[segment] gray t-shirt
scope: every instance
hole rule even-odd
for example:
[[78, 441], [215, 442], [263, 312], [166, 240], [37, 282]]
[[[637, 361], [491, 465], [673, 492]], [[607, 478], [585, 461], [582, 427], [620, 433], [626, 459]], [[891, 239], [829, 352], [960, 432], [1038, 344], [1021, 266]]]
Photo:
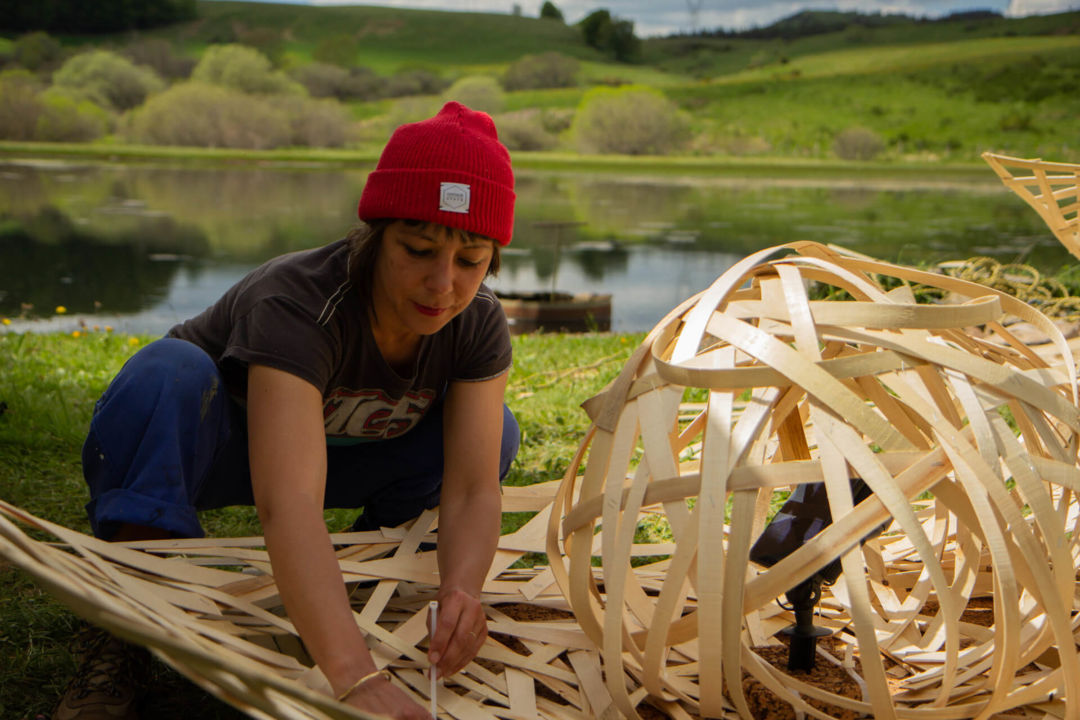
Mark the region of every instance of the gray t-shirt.
[[172, 328], [167, 335], [196, 343], [218, 363], [230, 393], [243, 404], [246, 393], [246, 376], [248, 364], [261, 364], [293, 374], [313, 384], [322, 393], [324, 422], [328, 442], [377, 440], [398, 437], [416, 424], [452, 381], [479, 381], [496, 377], [510, 369], [512, 352], [506, 318], [495, 295], [483, 284], [471, 304], [437, 333], [423, 337], [415, 365], [407, 376], [398, 375], [384, 360], [375, 343], [361, 297], [348, 274], [348, 243], [343, 240], [315, 249], [292, 253], [273, 259], [249, 273], [203, 313]]

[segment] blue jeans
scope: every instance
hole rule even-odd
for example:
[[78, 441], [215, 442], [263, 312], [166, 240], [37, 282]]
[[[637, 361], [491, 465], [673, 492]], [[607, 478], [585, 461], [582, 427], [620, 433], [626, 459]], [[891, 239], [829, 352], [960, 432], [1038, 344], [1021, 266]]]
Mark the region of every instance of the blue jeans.
[[[123, 523], [155, 527], [178, 537], [203, 537], [196, 511], [233, 505], [254, 505], [248, 459], [245, 411], [227, 395], [220, 370], [198, 345], [168, 337], [149, 344], [128, 360], [97, 403], [83, 450], [83, 472], [92, 497], [86, 507], [95, 536], [109, 539]], [[440, 400], [411, 431], [391, 440], [327, 447], [326, 508], [365, 508], [356, 530], [398, 525], [439, 504], [443, 467], [442, 404]], [[519, 447], [519, 428], [513, 415], [505, 405], [499, 479], [507, 474]]]

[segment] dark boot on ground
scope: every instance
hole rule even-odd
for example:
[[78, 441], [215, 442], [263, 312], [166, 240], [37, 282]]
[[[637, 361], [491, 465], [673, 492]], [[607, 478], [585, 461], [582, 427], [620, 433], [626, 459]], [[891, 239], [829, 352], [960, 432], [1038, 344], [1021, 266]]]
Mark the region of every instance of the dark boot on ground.
[[126, 643], [103, 630], [93, 627], [89, 627], [77, 636], [73, 651], [80, 663], [79, 668], [53, 713], [53, 720], [138, 720], [138, 704], [145, 686], [150, 656], [147, 650]]

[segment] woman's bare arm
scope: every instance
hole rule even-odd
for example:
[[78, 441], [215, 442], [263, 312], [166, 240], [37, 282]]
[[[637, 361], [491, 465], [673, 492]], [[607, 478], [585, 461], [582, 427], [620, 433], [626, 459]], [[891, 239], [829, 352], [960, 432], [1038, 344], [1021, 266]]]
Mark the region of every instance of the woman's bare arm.
[[[250, 463], [254, 495], [275, 577], [287, 612], [316, 663], [328, 679], [336, 697], [349, 688], [358, 679], [377, 669], [353, 616], [323, 515], [326, 474], [326, 456], [321, 394], [313, 385], [292, 374], [255, 364], [249, 368], [247, 406]], [[346, 700], [354, 706], [399, 718], [430, 718], [428, 713], [381, 676], [366, 682]]]
[[452, 675], [474, 658], [486, 636], [486, 619], [480, 600], [484, 580], [490, 568], [497, 544], [501, 525], [501, 493], [498, 474], [503, 421], [503, 400], [507, 379], [505, 374], [495, 379], [479, 382], [458, 382], [450, 385], [444, 411], [444, 474], [440, 505], [438, 553], [440, 572], [439, 623], [429, 651], [441, 676]]

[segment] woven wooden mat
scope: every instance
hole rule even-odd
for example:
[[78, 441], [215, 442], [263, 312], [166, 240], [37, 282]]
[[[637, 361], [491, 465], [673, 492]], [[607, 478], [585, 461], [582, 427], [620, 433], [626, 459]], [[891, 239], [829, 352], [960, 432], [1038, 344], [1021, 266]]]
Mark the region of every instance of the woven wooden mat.
[[[147, 648], [207, 691], [254, 717], [287, 719], [367, 717], [333, 699], [324, 676], [312, 666], [292, 624], [284, 617], [262, 538], [228, 538], [109, 543], [66, 529], [0, 500], [0, 557], [25, 571], [77, 614]], [[512, 534], [503, 536], [483, 593], [491, 636], [473, 664], [446, 681], [438, 696], [441, 717], [483, 720], [598, 717], [611, 703], [601, 682], [598, 651], [573, 620], [549, 569], [512, 569], [523, 554], [544, 552], [547, 517], [557, 482], [504, 490], [504, 512], [539, 511], [533, 520]], [[439, 583], [435, 553], [421, 543], [434, 542], [438, 515], [430, 510], [406, 528], [332, 535], [344, 577], [352, 592], [356, 621], [365, 631], [378, 665], [390, 669], [394, 682], [427, 707], [430, 682], [426, 679], [426, 609]]]

